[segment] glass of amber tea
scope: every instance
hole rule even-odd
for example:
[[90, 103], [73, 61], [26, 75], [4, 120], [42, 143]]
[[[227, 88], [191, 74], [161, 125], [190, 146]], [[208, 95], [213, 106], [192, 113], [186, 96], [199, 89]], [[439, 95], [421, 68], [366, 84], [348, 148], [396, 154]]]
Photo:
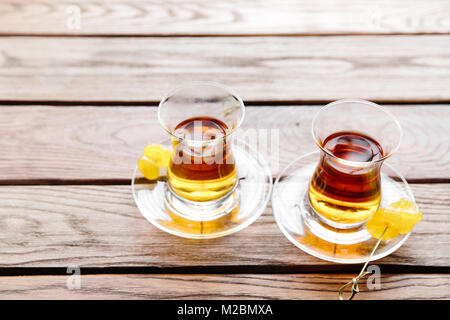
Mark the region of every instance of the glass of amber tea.
[[167, 177], [169, 193], [166, 200], [170, 205], [190, 219], [199, 220], [211, 220], [228, 211], [223, 209], [227, 207], [231, 210], [237, 203], [235, 191], [238, 181], [235, 160], [232, 148], [231, 136], [240, 126], [244, 118], [245, 109], [242, 100], [229, 89], [215, 83], [193, 83], [178, 88], [161, 101], [158, 110], [158, 118], [163, 128], [170, 134], [172, 141], [172, 149], [170, 162], [167, 171]]
[[156, 161], [157, 178], [154, 170], [147, 178], [137, 164], [131, 181], [133, 198], [142, 215], [157, 228], [177, 236], [194, 239], [208, 239], [225, 236], [244, 229], [256, 220], [263, 212], [270, 198], [273, 180], [266, 152], [258, 150], [252, 130], [248, 135], [244, 130], [237, 131], [244, 120], [245, 110], [244, 104], [240, 97], [230, 89], [214, 82], [192, 82], [176, 88], [163, 98], [158, 107], [158, 119], [162, 127], [168, 134], [162, 140], [152, 135], [149, 145], [154, 145], [139, 160], [153, 161], [151, 156], [162, 161]]
[[334, 228], [345, 229], [355, 228], [365, 223], [378, 208], [380, 204], [381, 194], [381, 183], [380, 170], [384, 160], [391, 156], [399, 147], [402, 136], [402, 130], [396, 118], [386, 109], [374, 103], [362, 100], [346, 99], [328, 104], [319, 111], [313, 120], [312, 127], [312, 134], [315, 142], [320, 149], [320, 158], [310, 182], [308, 194], [310, 205], [321, 220]]

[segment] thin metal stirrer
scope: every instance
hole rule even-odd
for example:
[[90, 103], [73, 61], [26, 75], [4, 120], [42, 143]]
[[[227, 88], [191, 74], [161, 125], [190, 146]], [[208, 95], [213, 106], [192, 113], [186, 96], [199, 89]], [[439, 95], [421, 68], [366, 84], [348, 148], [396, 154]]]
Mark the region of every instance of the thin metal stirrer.
[[373, 249], [371, 253], [360, 272], [358, 276], [353, 278], [353, 279], [340, 288], [339, 293], [339, 298], [340, 300], [344, 300], [343, 293], [346, 288], [351, 285], [352, 285], [352, 291], [350, 296], [348, 300], [352, 300], [354, 296], [358, 293], [359, 293], [358, 281], [363, 277], [369, 273], [369, 272], [364, 271], [366, 268], [376, 250], [381, 242], [382, 238], [383, 238], [386, 231], [387, 231], [388, 227], [386, 226], [384, 230], [376, 244]]

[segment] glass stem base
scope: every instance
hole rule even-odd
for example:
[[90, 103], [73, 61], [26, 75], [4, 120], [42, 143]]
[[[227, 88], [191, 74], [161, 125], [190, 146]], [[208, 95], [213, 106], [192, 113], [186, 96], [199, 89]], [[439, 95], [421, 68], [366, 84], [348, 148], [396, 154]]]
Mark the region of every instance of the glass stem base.
[[217, 199], [209, 201], [194, 201], [183, 198], [176, 194], [168, 184], [165, 193], [165, 203], [166, 209], [170, 214], [174, 214], [182, 218], [193, 221], [210, 221], [218, 219], [233, 212], [237, 208], [239, 207], [239, 183], [236, 183], [235, 187], [225, 195]]

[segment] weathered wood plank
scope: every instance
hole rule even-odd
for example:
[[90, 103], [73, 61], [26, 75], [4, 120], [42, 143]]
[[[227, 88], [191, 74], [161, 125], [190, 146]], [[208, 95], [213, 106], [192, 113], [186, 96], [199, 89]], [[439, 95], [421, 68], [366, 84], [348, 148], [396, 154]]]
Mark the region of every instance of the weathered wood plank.
[[196, 80], [214, 80], [233, 87], [245, 101], [326, 101], [341, 98], [356, 97], [380, 101], [417, 102], [450, 101], [450, 35], [426, 35], [422, 36], [356, 36], [308, 37], [236, 37], [124, 38], [94, 37], [90, 38], [44, 37], [3, 37], [0, 42], [0, 101], [115, 101], [134, 102], [159, 101], [164, 93], [181, 83]]
[[[81, 275], [80, 289], [70, 291], [67, 287], [68, 276], [36, 276], [14, 277], [0, 277], [0, 299], [232, 299], [326, 299], [335, 300], [340, 287], [352, 278], [354, 274], [283, 274], [191, 275], [172, 275], [166, 274], [156, 275], [148, 274], [144, 275], [130, 274], [128, 275]], [[450, 299], [450, 274], [381, 274], [380, 283], [381, 289], [368, 289], [365, 281], [360, 282], [360, 292], [355, 299], [360, 300], [371, 299], [375, 300], [392, 299]]]
[[[100, 0], [96, 1], [20, 0], [3, 0], [0, 6], [0, 34], [67, 34], [90, 35], [94, 34], [111, 35], [187, 35], [304, 34], [382, 33], [450, 33], [450, 22], [447, 14], [450, 10], [449, 2], [444, 0], [405, 0], [401, 1], [375, 0], [369, 3], [358, 0], [347, 0], [345, 4], [331, 0], [320, 1], [294, 0], [273, 1], [263, 0], [243, 0], [237, 5], [233, 2], [222, 2], [194, 0], [160, 1]], [[80, 11], [79, 29], [74, 22]]]
[[[351, 266], [332, 264], [307, 255], [290, 243], [282, 234], [274, 221], [270, 206], [256, 222], [246, 229], [231, 236], [204, 241], [179, 238], [158, 230], [143, 218], [134, 204], [129, 186], [0, 186], [0, 268], [21, 267], [56, 267], [65, 268], [70, 265], [85, 267], [137, 266], [145, 267], [238, 266], [252, 266], [252, 270], [262, 267], [292, 267], [296, 270], [311, 270], [311, 266], [330, 267], [334, 270], [349, 271]], [[424, 220], [416, 226], [412, 235], [400, 249], [390, 256], [378, 261], [377, 264], [394, 266], [450, 266], [450, 217], [449, 213], [450, 203], [450, 184], [413, 184], [412, 188], [424, 216]]]
[[[93, 180], [130, 179], [137, 160], [146, 144], [151, 142], [156, 143], [168, 137], [157, 122], [156, 107], [94, 107], [2, 106], [0, 110], [0, 147], [2, 154], [0, 164], [0, 183], [17, 183], [17, 181], [42, 180]], [[388, 162], [396, 165], [407, 178], [412, 180], [443, 179], [450, 179], [450, 107], [445, 105], [424, 105], [422, 106], [387, 106], [398, 118], [405, 132], [401, 148]], [[290, 161], [303, 154], [317, 149], [311, 137], [311, 121], [320, 106], [280, 107], [247, 107], [246, 119], [243, 128], [265, 129], [268, 137], [270, 129], [279, 131], [279, 148], [265, 149], [271, 153], [273, 175], [278, 174]]]

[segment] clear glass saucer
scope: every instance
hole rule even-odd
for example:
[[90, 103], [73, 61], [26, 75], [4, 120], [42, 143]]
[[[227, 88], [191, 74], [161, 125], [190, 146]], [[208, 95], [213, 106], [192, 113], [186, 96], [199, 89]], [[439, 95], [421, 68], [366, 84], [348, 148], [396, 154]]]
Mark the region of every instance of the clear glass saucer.
[[[292, 162], [280, 173], [275, 182], [272, 197], [272, 206], [276, 222], [283, 233], [294, 245], [313, 256], [329, 261], [340, 263], [362, 263], [366, 261], [377, 241], [367, 231], [365, 225], [352, 229], [337, 229], [326, 224], [319, 218], [310, 205], [308, 194], [309, 183], [319, 160], [320, 152], [316, 151], [302, 156]], [[381, 175], [382, 193], [380, 207], [384, 207], [403, 198], [415, 202], [413, 194], [405, 179], [398, 171], [385, 162], [381, 168]], [[409, 237], [410, 233], [405, 235], [400, 235], [391, 240], [381, 242], [371, 260], [372, 261], [385, 257], [398, 249]]]
[[[165, 173], [166, 169], [160, 169], [160, 177], [155, 181], [146, 180], [136, 166], [132, 179], [132, 193], [137, 206], [141, 213], [148, 221], [161, 230], [180, 237], [196, 239], [207, 239], [225, 236], [244, 229], [256, 220], [263, 212], [270, 198], [272, 187], [272, 177], [269, 166], [262, 156], [258, 154], [245, 143], [240, 141], [232, 147], [235, 160], [238, 178], [238, 183], [232, 193], [228, 195], [224, 201], [219, 201], [220, 207], [215, 200], [214, 214], [211, 214], [210, 203], [191, 202], [189, 206], [185, 209], [186, 200], [180, 201], [169, 188]], [[170, 149], [172, 140], [168, 139], [158, 143]], [[202, 211], [209, 211], [199, 219]], [[197, 210], [195, 215], [188, 214], [193, 211]], [[193, 220], [193, 216], [198, 217]]]

